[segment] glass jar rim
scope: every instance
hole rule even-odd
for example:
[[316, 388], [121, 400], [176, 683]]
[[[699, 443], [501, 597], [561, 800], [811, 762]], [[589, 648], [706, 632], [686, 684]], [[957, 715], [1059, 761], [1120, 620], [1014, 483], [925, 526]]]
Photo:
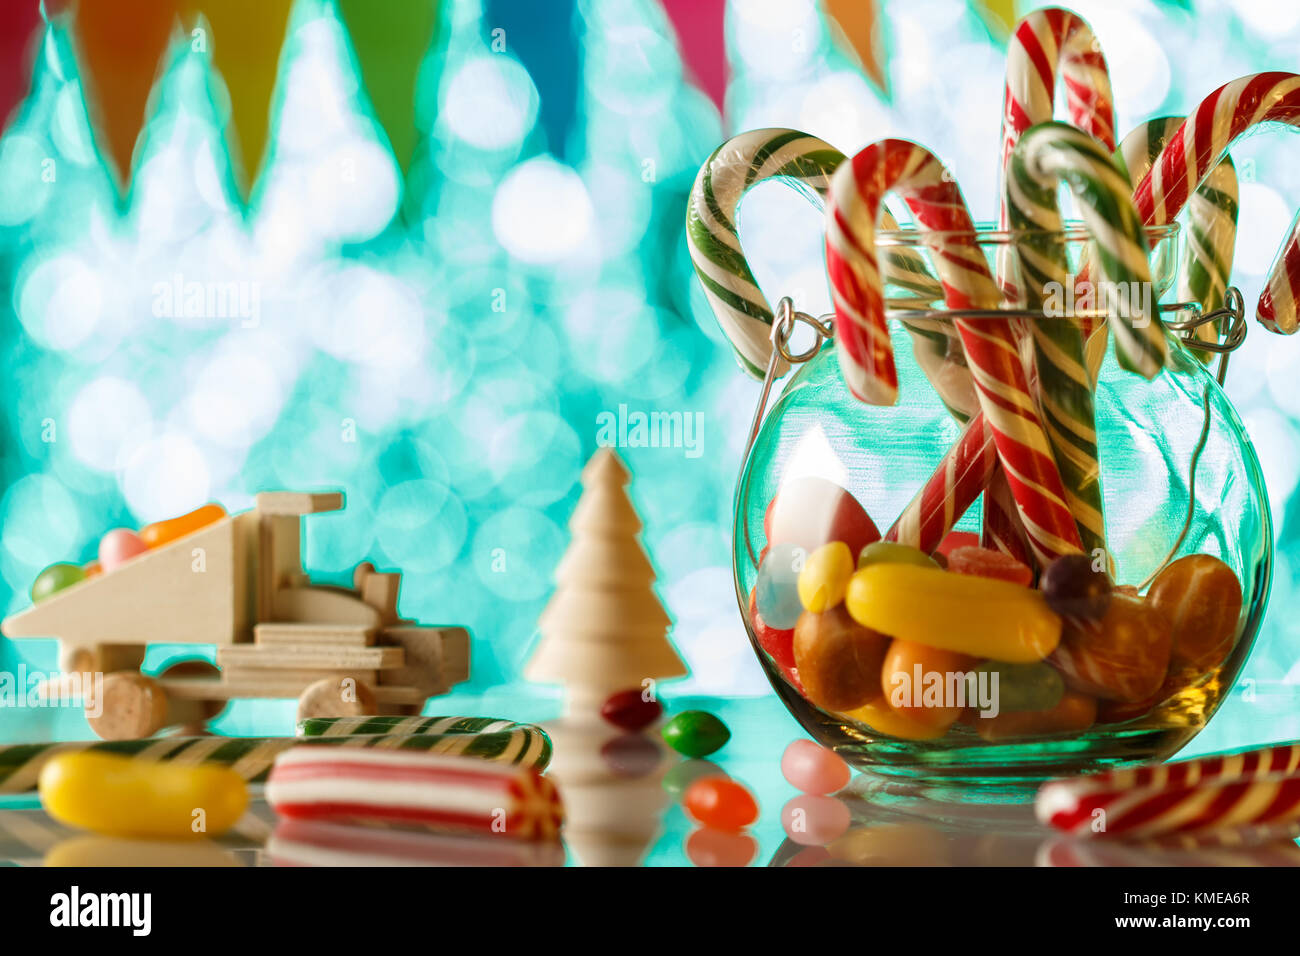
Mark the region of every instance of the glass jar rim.
[[[1018, 237], [1035, 236], [1058, 236], [1067, 241], [1088, 241], [1094, 237], [1086, 224], [1079, 220], [1066, 220], [1061, 230], [1007, 230], [990, 221], [975, 222], [975, 233], [965, 230], [943, 231], [920, 230], [914, 227], [904, 227], [892, 230], [877, 230], [876, 241], [878, 246], [900, 248], [929, 248], [937, 242], [973, 237], [977, 245], [1010, 246]], [[1142, 227], [1149, 247], [1162, 241], [1176, 237], [1180, 228], [1177, 221], [1162, 225], [1149, 225]]]

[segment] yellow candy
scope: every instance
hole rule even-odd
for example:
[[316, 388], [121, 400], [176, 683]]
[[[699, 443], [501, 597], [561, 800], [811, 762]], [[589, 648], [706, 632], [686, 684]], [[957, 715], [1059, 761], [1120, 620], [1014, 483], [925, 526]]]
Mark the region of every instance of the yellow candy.
[[1062, 627], [1061, 618], [1048, 607], [1040, 592], [1013, 583], [910, 565], [880, 563], [853, 573], [845, 599], [849, 613], [861, 625], [889, 636], [977, 657], [1015, 663], [1042, 660], [1058, 646]]
[[925, 722], [890, 708], [883, 698], [857, 708], [844, 712], [846, 716], [865, 724], [876, 731], [891, 737], [908, 740], [931, 740], [944, 736], [948, 730], [948, 726]]
[[46, 813], [63, 823], [111, 836], [173, 838], [199, 838], [218, 835], [233, 826], [245, 811], [248, 801], [247, 785], [232, 769], [214, 765], [188, 766], [101, 753], [81, 752], [56, 755], [41, 770], [37, 787]]
[[83, 835], [66, 839], [47, 850], [42, 864], [48, 867], [236, 867], [241, 865], [235, 856], [215, 843], [205, 840], [150, 840], [92, 835]]
[[797, 581], [798, 593], [803, 607], [807, 610], [820, 613], [836, 606], [843, 600], [849, 580], [854, 571], [854, 562], [852, 554], [847, 544], [837, 541], [822, 545], [809, 555]]

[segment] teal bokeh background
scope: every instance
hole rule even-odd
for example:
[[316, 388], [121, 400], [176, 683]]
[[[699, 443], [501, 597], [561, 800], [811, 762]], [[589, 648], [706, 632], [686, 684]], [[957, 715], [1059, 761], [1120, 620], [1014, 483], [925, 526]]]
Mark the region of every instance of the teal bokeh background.
[[[348, 510], [308, 520], [306, 560], [315, 576], [343, 581], [360, 559], [405, 571], [401, 612], [429, 623], [466, 623], [475, 633], [473, 680], [443, 707], [509, 710], [566, 535], [581, 464], [596, 447], [597, 415], [619, 409], [702, 414], [700, 449], [623, 448], [678, 645], [694, 671], [675, 693], [769, 694], [734, 608], [729, 560], [731, 493], [757, 388], [736, 369], [690, 272], [681, 219], [697, 166], [727, 134], [758, 126], [797, 126], [850, 152], [887, 135], [922, 140], [956, 171], [976, 218], [993, 218], [1003, 73], [1003, 48], [963, 0], [886, 0], [882, 5], [892, 98], [885, 101], [832, 41], [812, 0], [733, 0], [727, 11], [731, 88], [726, 120], [690, 82], [663, 12], [653, 0], [516, 3], [453, 0], [445, 59], [426, 63], [420, 102], [426, 138], [402, 196], [395, 167], [362, 103], [337, 23], [322, 2], [299, 0], [282, 68], [269, 166], [248, 215], [232, 205], [220, 132], [224, 114], [200, 59], [179, 47], [157, 89], [128, 204], [119, 210], [95, 150], [64, 37], [46, 40], [31, 99], [0, 142], [0, 347], [6, 371], [0, 470], [0, 585], [8, 612], [25, 605], [32, 577], [52, 560], [90, 560], [102, 531], [170, 516], [212, 499], [238, 510], [261, 488], [343, 488]], [[1071, 4], [1092, 23], [1110, 60], [1122, 132], [1150, 116], [1186, 111], [1214, 87], [1246, 72], [1297, 68], [1300, 12], [1294, 4], [1217, 0], [1178, 3], [1082, 1]], [[1257, 329], [1233, 362], [1229, 390], [1257, 444], [1272, 497], [1279, 545], [1273, 607], [1242, 684], [1197, 748], [1300, 736], [1295, 707], [1300, 653], [1294, 550], [1300, 469], [1300, 346]], [[745, 205], [744, 238], [761, 284], [813, 313], [827, 309], [818, 213], [778, 186], [760, 187]], [[1300, 194], [1293, 137], [1255, 136], [1233, 151], [1244, 182], [1235, 278], [1252, 304]], [[76, 714], [0, 713], [0, 739], [85, 733]], [[0, 668], [54, 666], [50, 643], [0, 641]], [[268, 729], [292, 711], [284, 702], [247, 705], [225, 721], [231, 732]], [[168, 303], [169, 291], [195, 283], [205, 294], [233, 290], [235, 309]], [[555, 45], [529, 44], [531, 17], [568, 25]]]

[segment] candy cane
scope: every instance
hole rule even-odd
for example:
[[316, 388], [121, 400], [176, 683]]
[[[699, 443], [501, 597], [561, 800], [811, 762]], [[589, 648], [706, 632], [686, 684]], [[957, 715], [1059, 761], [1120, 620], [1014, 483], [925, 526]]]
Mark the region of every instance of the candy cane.
[[915, 496], [886, 533], [885, 540], [909, 545], [929, 553], [933, 552], [987, 485], [997, 462], [996, 450], [992, 432], [983, 416], [979, 415], [970, 421], [931, 477]]
[[[699, 171], [687, 208], [687, 234], [693, 265], [715, 315], [746, 370], [761, 379], [771, 358], [773, 310], [759, 288], [744, 256], [738, 232], [738, 207], [747, 190], [768, 179], [783, 179], [820, 206], [832, 172], [844, 162], [844, 156], [824, 141], [797, 131], [785, 129], [761, 129], [738, 135], [717, 149]], [[978, 410], [973, 387], [951, 322], [904, 322], [912, 337], [917, 361], [953, 415], [963, 422]], [[891, 246], [884, 255], [886, 281], [928, 302], [943, 298], [943, 289], [919, 253], [907, 247]], [[886, 210], [881, 215], [882, 229], [897, 230], [899, 225]], [[784, 374], [788, 366], [778, 356], [776, 374]]]
[[1054, 781], [1052, 786], [1061, 785], [1083, 790], [1100, 789], [1106, 790], [1185, 787], [1207, 782], [1224, 782], [1300, 775], [1300, 742], [1273, 745], [1265, 748], [1206, 756], [1189, 760], [1120, 769], [1070, 780]]
[[[1204, 313], [1222, 308], [1234, 255], [1238, 205], [1238, 181], [1235, 167], [1230, 157], [1225, 156], [1195, 192], [1186, 209], [1187, 241], [1179, 274], [1176, 297], [1179, 302], [1198, 302]], [[1184, 122], [1184, 117], [1166, 116], [1139, 124], [1124, 137], [1115, 155], [1128, 174], [1131, 188], [1136, 188], [1176, 130]], [[1209, 324], [1196, 327], [1194, 334], [1200, 341], [1215, 342], [1220, 330]]]
[[[1134, 193], [1135, 204], [1147, 225], [1165, 225], [1178, 216], [1194, 191], [1202, 185], [1240, 135], [1261, 124], [1276, 121], [1300, 127], [1300, 74], [1272, 72], [1245, 76], [1220, 87], [1202, 101], [1172, 137]], [[1269, 301], [1260, 303], [1260, 320], [1274, 331], [1290, 334], [1298, 328], [1293, 297], [1287, 299], [1284, 287], [1293, 289], [1292, 279], [1300, 280], [1300, 251], [1294, 247], [1299, 236], [1292, 231], [1268, 287]]]
[[1082, 791], [1053, 783], [1045, 784], [1036, 798], [1035, 811], [1039, 821], [1074, 836], [1145, 839], [1177, 833], [1192, 834], [1229, 831], [1255, 827], [1284, 828], [1300, 822], [1300, 777], [1267, 777], [1256, 779], [1178, 787], [1107, 790], [1096, 788]]
[[520, 839], [555, 839], [563, 818], [562, 805], [553, 783], [530, 768], [506, 767], [471, 758], [403, 752], [325, 748], [306, 744], [284, 752], [275, 761], [264, 792], [268, 803], [280, 816], [305, 820], [415, 826], [501, 834]]
[[1294, 222], [1285, 245], [1271, 269], [1269, 278], [1258, 302], [1257, 317], [1260, 322], [1272, 331], [1287, 334], [1295, 332], [1300, 326], [1298, 315], [1300, 308], [1300, 215]]
[[[1043, 123], [1027, 132], [1013, 151], [1005, 184], [1007, 209], [1022, 270], [1027, 306], [1041, 310], [1051, 287], [1063, 292], [1070, 281], [1068, 259], [1060, 238], [1062, 219], [1057, 200], [1058, 183], [1065, 182], [1071, 189], [1093, 242], [1092, 250], [1104, 283], [1102, 289], [1121, 289], [1138, 293], [1114, 298], [1120, 309], [1114, 330], [1117, 350], [1130, 334], [1148, 369], [1159, 368], [1167, 351], [1164, 329], [1154, 315], [1148, 250], [1141, 222], [1129, 197], [1129, 185], [1101, 143], [1065, 123]], [[1086, 550], [1104, 550], [1105, 540], [1091, 373], [1087, 366], [1081, 329], [1072, 321], [1052, 317], [1031, 324], [1039, 379], [1039, 395], [1047, 431]]]
[[[865, 148], [833, 175], [827, 217], [827, 263], [836, 309], [841, 369], [852, 392], [864, 400], [892, 399], [898, 389], [885, 327], [883, 290], [875, 246], [876, 221], [887, 192], [896, 191], [906, 201], [932, 250], [944, 287], [947, 306], [955, 312], [998, 308], [1001, 298], [977, 242], [974, 226], [957, 186], [941, 163], [926, 148], [903, 140], [886, 140]], [[1004, 319], [955, 321], [977, 389], [977, 393], [1036, 557], [1043, 563], [1081, 547], [1042, 425], [1033, 403], [1010, 323]]]

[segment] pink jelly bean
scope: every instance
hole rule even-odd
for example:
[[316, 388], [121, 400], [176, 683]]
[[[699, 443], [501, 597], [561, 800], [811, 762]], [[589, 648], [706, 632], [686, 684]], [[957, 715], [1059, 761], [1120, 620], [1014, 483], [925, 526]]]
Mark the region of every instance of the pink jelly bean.
[[101, 538], [98, 548], [98, 561], [103, 572], [110, 572], [127, 561], [150, 550], [135, 532], [124, 528], [118, 528], [108, 532]]
[[786, 749], [781, 760], [781, 770], [787, 781], [800, 790], [812, 794], [828, 794], [838, 791], [848, 784], [852, 772], [845, 761], [836, 754], [810, 740], [803, 739], [792, 742]]
[[807, 846], [825, 846], [842, 836], [849, 828], [851, 821], [850, 811], [843, 802], [833, 797], [808, 794], [802, 794], [790, 800], [782, 809], [782, 824], [788, 837], [796, 843]]

